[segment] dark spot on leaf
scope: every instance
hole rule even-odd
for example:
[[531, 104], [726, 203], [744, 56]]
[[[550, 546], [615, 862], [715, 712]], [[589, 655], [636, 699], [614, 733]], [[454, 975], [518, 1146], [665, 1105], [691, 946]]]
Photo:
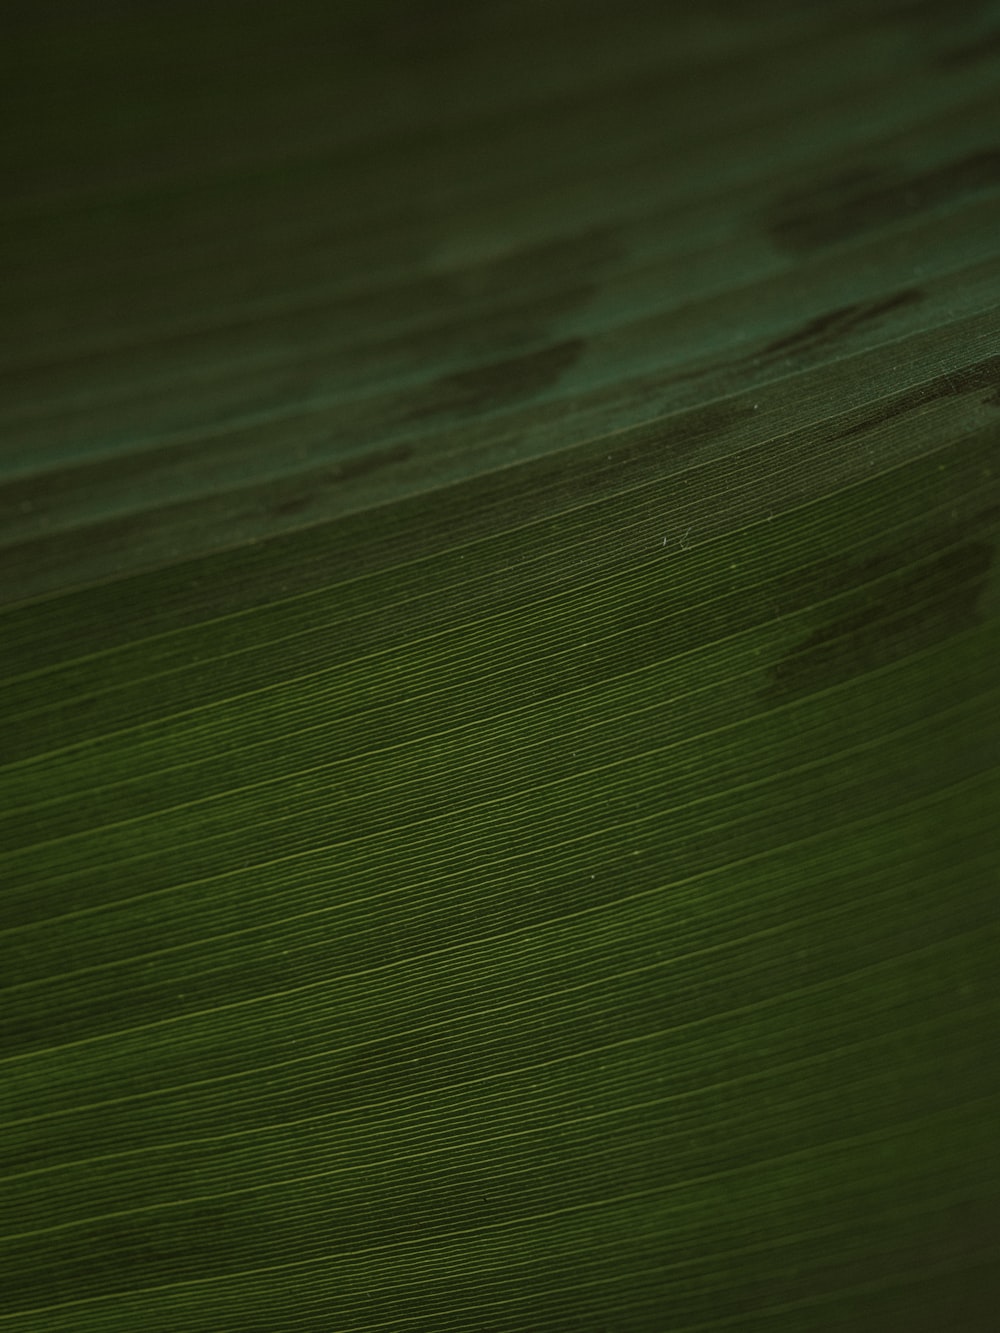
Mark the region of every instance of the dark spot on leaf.
[[408, 461], [412, 456], [413, 450], [411, 446], [402, 443], [389, 447], [342, 460], [327, 472], [327, 476], [336, 481], [352, 481], [392, 464]]
[[[427, 362], [453, 365], [460, 357], [464, 364], [502, 363], [569, 336], [564, 324], [589, 303], [600, 288], [609, 265], [622, 254], [622, 245], [615, 227], [601, 227], [574, 234], [561, 234], [527, 246], [490, 248], [436, 274], [427, 290], [427, 306], [441, 312], [441, 319], [419, 333], [419, 347]], [[408, 331], [400, 347], [408, 357], [413, 351], [414, 334]], [[429, 398], [425, 389], [418, 395], [418, 417]]]
[[[844, 586], [856, 589], [849, 606], [811, 632], [771, 667], [765, 697], [785, 699], [815, 692], [870, 671], [937, 643], [979, 622], [979, 602], [985, 590], [995, 554], [993, 541], [978, 537], [949, 548], [914, 564], [914, 552], [900, 549], [850, 567], [842, 578]], [[991, 517], [991, 511], [980, 516], [982, 521]]]
[[585, 345], [584, 339], [574, 338], [552, 345], [535, 352], [443, 377], [437, 381], [420, 397], [422, 401], [407, 417], [412, 420], [443, 414], [470, 414], [502, 407], [537, 394], [552, 386], [576, 363]]
[[988, 390], [982, 401], [992, 406], [1000, 406], [1000, 355], [994, 355], [972, 365], [947, 372], [921, 385], [904, 391], [880, 404], [846, 427], [840, 434], [841, 439], [851, 438], [940, 400]]
[[789, 193], [779, 200], [768, 221], [769, 232], [779, 248], [797, 254], [814, 251], [975, 193], [1000, 186], [1000, 148], [973, 154], [922, 173], [904, 175], [871, 169], [858, 170], [834, 176], [807, 190]]
[[932, 63], [935, 68], [943, 70], [960, 70], [984, 60], [995, 59], [1000, 53], [1000, 30], [992, 33], [987, 33], [977, 40], [961, 44], [938, 53]]
[[916, 304], [924, 298], [918, 289], [906, 289], [891, 296], [874, 301], [854, 303], [823, 314], [807, 322], [798, 329], [767, 344], [761, 351], [764, 356], [786, 355], [794, 352], [809, 351], [834, 342], [861, 327], [875, 322], [894, 311]]
[[296, 495], [270, 505], [269, 513], [271, 517], [288, 517], [299, 513], [307, 508], [312, 499], [312, 495]]
[[742, 402], [731, 403], [723, 401], [670, 415], [666, 421], [656, 426], [656, 443], [662, 447], [656, 451], [673, 459], [696, 455], [705, 445], [721, 438], [734, 429], [755, 418], [756, 414], [752, 406]]
[[321, 473], [312, 475], [312, 483], [307, 491], [301, 490], [301, 481], [297, 482], [298, 489], [285, 497], [273, 501], [267, 508], [268, 515], [275, 518], [295, 515], [306, 510], [322, 491], [331, 484], [353, 481], [393, 464], [407, 461], [413, 454], [412, 446], [405, 444], [400, 444], [342, 460], [330, 467], [324, 468]]

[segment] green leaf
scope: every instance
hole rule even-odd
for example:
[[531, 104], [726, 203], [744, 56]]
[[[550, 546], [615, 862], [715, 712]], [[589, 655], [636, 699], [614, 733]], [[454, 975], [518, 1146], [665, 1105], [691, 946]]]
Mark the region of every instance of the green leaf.
[[1, 212], [9, 277], [0, 470], [0, 1331], [410, 1331], [983, 1330], [994, 1328], [1000, 1293], [997, 832], [1000, 762], [1000, 339], [997, 5], [709, 6], [698, 11], [555, 1], [546, 6], [293, 6], [279, 17], [241, 10], [25, 13], [12, 24], [10, 195]]

